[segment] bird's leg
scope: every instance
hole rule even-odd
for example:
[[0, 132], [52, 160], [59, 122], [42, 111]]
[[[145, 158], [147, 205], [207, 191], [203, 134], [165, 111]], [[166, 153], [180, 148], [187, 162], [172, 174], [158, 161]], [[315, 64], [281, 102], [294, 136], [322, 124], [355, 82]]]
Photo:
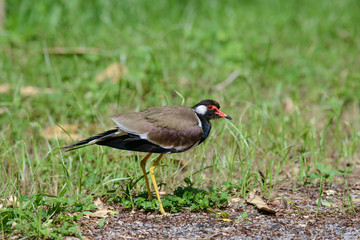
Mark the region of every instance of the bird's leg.
[[149, 158], [152, 154], [153, 153], [148, 153], [142, 161], [141, 159], [140, 165], [143, 172], [144, 178], [146, 183], [148, 194], [148, 200], [151, 201], [152, 201], [152, 195], [150, 189], [149, 181], [147, 175], [146, 168], [145, 170], [146, 163]]
[[160, 161], [162, 157], [165, 154], [160, 154], [158, 158], [156, 160], [153, 165], [149, 170], [152, 181], [157, 197], [158, 201], [159, 201], [160, 211], [163, 215], [168, 215], [165, 211], [162, 205], [162, 204], [159, 193], [156, 182], [154, 174], [154, 171], [157, 165]]

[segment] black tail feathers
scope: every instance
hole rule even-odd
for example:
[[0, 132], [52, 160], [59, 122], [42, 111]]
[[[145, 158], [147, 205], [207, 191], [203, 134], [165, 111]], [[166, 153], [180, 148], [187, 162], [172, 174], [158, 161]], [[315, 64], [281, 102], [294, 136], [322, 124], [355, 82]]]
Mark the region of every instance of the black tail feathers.
[[113, 129], [107, 131], [91, 137], [80, 141], [72, 145], [67, 146], [63, 147], [66, 151], [70, 151], [84, 147], [88, 146], [89, 145], [88, 143], [94, 140], [100, 139], [104, 139], [113, 135], [119, 130], [117, 129]]

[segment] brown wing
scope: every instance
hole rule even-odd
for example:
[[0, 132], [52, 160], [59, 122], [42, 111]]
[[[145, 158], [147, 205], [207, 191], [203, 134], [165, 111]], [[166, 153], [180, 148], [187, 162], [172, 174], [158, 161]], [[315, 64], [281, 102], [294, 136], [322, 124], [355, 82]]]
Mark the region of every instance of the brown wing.
[[176, 131], [186, 130], [194, 126], [199, 126], [199, 120], [196, 115], [194, 110], [188, 107], [182, 106], [164, 106], [162, 107], [155, 107], [147, 109], [142, 112], [146, 120], [150, 122], [159, 127], [163, 127], [164, 128], [178, 130]]
[[188, 148], [198, 143], [200, 140], [203, 133], [200, 121], [197, 117], [194, 111], [190, 108], [182, 106], [165, 106], [161, 107], [155, 107], [144, 110], [140, 112], [124, 114], [122, 114], [112, 117], [114, 121], [119, 127], [123, 131], [140, 136], [141, 138], [165, 148], [174, 148], [180, 151]]
[[152, 130], [153, 126], [154, 127], [152, 123], [148, 122], [144, 117], [142, 113], [143, 112], [136, 112], [132, 113], [120, 114], [112, 117], [112, 120], [117, 124], [120, 129], [126, 132], [137, 135], [145, 134]]

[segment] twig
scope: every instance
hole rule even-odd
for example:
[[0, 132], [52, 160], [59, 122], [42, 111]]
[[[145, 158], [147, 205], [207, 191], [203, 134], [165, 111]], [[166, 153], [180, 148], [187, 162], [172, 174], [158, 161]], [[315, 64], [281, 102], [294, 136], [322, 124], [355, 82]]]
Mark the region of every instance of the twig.
[[233, 71], [227, 78], [226, 80], [220, 83], [215, 86], [215, 90], [221, 91], [222, 90], [232, 83], [234, 80], [240, 76], [240, 72], [236, 71]]

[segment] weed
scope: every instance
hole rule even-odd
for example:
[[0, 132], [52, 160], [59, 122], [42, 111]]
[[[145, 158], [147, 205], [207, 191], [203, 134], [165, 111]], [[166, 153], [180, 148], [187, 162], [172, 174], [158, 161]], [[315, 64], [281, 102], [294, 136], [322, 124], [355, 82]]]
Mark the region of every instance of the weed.
[[[225, 207], [228, 201], [230, 200], [228, 191], [222, 191], [222, 188], [212, 187], [207, 191], [202, 189], [194, 188], [190, 180], [188, 178], [183, 181], [189, 183], [187, 187], [179, 187], [174, 190], [173, 194], [165, 195], [162, 200], [165, 210], [175, 213], [177, 212], [181, 212], [186, 209], [197, 211], [208, 210], [208, 209]], [[125, 207], [135, 207], [141, 209], [150, 210], [154, 210], [158, 209], [158, 203], [156, 199], [151, 200], [153, 201], [148, 201], [146, 192], [143, 194], [133, 198], [129, 199], [121, 198], [121, 204]]]
[[30, 197], [23, 197], [18, 199], [18, 204], [13, 204], [13, 206], [0, 209], [0, 222], [2, 231], [6, 234], [9, 233], [24, 235], [37, 238], [59, 238], [70, 235], [80, 236], [79, 226], [77, 222], [83, 215], [83, 211], [93, 210], [97, 207], [91, 202], [93, 197], [89, 196], [85, 197], [79, 195], [78, 199], [61, 197], [42, 194], [37, 194]]

